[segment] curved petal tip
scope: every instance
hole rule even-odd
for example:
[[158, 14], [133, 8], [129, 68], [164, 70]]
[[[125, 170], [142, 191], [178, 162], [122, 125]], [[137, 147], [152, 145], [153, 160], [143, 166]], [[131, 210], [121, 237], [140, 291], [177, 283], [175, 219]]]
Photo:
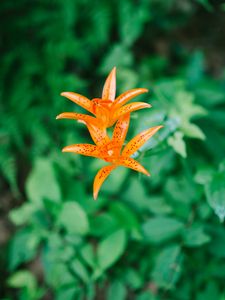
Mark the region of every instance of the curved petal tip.
[[66, 97], [67, 96], [69, 92], [61, 92], [60, 94], [61, 96], [65, 96]]

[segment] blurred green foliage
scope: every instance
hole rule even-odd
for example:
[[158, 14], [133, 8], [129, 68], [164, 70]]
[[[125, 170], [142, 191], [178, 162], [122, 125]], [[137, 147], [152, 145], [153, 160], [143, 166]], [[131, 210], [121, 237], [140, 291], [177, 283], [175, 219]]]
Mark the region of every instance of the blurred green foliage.
[[[60, 300], [93, 299], [121, 300], [125, 299], [152, 300], [164, 299], [169, 300], [225, 300], [225, 231], [222, 222], [225, 216], [225, 80], [224, 76], [214, 79], [207, 70], [207, 59], [201, 49], [194, 47], [191, 51], [185, 46], [192, 43], [191, 32], [184, 45], [177, 34], [189, 26], [200, 10], [203, 18], [198, 21], [208, 25], [206, 19], [223, 15], [224, 4], [213, 5], [208, 1], [148, 0], [132, 1], [128, 0], [114, 1], [62, 0], [16, 1], [8, 0], [0, 3], [1, 16], [0, 121], [0, 159], [1, 193], [13, 199], [7, 210], [10, 220], [14, 224], [13, 235], [0, 251], [1, 265], [1, 299], [9, 300], [16, 299], [24, 300], [53, 299]], [[136, 87], [150, 88], [150, 94], [142, 99], [151, 103], [154, 108], [132, 114], [129, 138], [147, 127], [163, 124], [165, 129], [143, 146], [136, 156], [152, 174], [150, 179], [124, 168], [118, 168], [103, 185], [98, 201], [94, 202], [92, 196], [92, 182], [96, 172], [102, 165], [101, 161], [69, 154], [62, 154], [60, 149], [65, 145], [90, 141], [88, 133], [83, 125], [72, 121], [55, 121], [55, 116], [63, 111], [80, 111], [78, 107], [58, 95], [63, 91], [75, 91], [91, 98], [100, 96], [104, 79], [113, 66], [117, 66], [117, 93]], [[0, 207], [4, 213], [4, 200]], [[2, 222], [7, 222], [2, 212]]]

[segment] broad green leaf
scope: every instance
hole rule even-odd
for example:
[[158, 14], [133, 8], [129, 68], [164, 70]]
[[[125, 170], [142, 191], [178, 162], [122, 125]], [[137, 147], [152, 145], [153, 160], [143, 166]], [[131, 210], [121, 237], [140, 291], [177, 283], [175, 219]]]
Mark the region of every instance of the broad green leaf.
[[88, 283], [89, 281], [89, 275], [87, 270], [82, 262], [77, 258], [71, 262], [71, 267], [72, 269], [77, 275], [84, 283]]
[[221, 222], [223, 222], [225, 217], [225, 170], [223, 169], [215, 173], [211, 180], [205, 185], [205, 190], [207, 198], [209, 204], [213, 209], [216, 214], [219, 218]]
[[58, 225], [61, 226], [66, 229], [67, 232], [70, 233], [84, 235], [88, 233], [89, 229], [89, 224], [88, 219], [86, 213], [78, 203], [74, 202], [66, 202], [62, 204], [62, 208], [57, 221]]
[[29, 271], [25, 270], [21, 270], [13, 274], [8, 280], [8, 285], [13, 288], [17, 288], [21, 291], [24, 296], [24, 299], [35, 300], [39, 300], [40, 298], [41, 300], [44, 295], [44, 289], [38, 287], [36, 279], [33, 274]]
[[148, 206], [149, 211], [156, 215], [162, 215], [169, 214], [173, 211], [173, 207], [167, 203], [165, 197], [161, 196], [151, 196], [149, 200], [149, 208]]
[[189, 137], [201, 139], [205, 139], [205, 136], [203, 132], [196, 124], [192, 123], [192, 119], [197, 117], [206, 116], [207, 112], [205, 108], [195, 103], [195, 97], [194, 93], [186, 90], [185, 83], [183, 80], [173, 80], [166, 82], [160, 82], [156, 90], [156, 94], [159, 99], [165, 106], [168, 111], [168, 113], [171, 118], [175, 118], [179, 120], [180, 128], [184, 135]]
[[126, 168], [121, 168], [123, 167], [119, 168], [118, 168], [111, 173], [109, 177], [104, 184], [102, 188], [102, 191], [112, 194], [113, 191], [113, 195], [114, 194], [119, 192], [122, 185], [127, 176], [128, 172], [128, 169]]
[[138, 289], [142, 286], [144, 281], [142, 276], [140, 274], [139, 270], [135, 270], [135, 269], [128, 268], [124, 273], [124, 281], [130, 288], [134, 289]]
[[124, 252], [125, 251], [126, 243], [127, 238], [124, 230], [119, 230], [110, 235], [101, 241], [98, 246], [97, 251], [97, 259], [100, 269], [104, 270], [112, 266], [120, 257]]
[[97, 264], [96, 263], [96, 257], [94, 253], [94, 250], [91, 244], [85, 244], [84, 247], [81, 248], [80, 252], [81, 256], [86, 263], [92, 268], [94, 269], [95, 268]]
[[65, 286], [58, 290], [56, 294], [56, 300], [63, 300], [61, 299], [70, 300], [74, 300], [77, 295], [77, 294], [79, 291], [80, 290], [79, 287], [75, 287], [72, 285], [70, 286]]
[[172, 205], [175, 211], [178, 206], [182, 206], [187, 205], [189, 209], [190, 204], [195, 202], [196, 200], [198, 190], [192, 181], [186, 179], [186, 178], [183, 173], [183, 175], [178, 177], [169, 177], [165, 185], [166, 191], [169, 197], [169, 199], [170, 197], [174, 203], [174, 201], [176, 202], [176, 206]]
[[61, 192], [59, 187], [59, 183], [56, 178], [55, 171], [53, 164], [48, 159], [44, 158], [38, 158], [35, 162], [32, 170], [27, 180], [26, 184], [26, 188], [27, 196], [29, 200], [38, 204], [41, 204], [44, 199], [46, 199], [57, 202], [61, 201]]
[[45, 260], [44, 265], [44, 267], [45, 281], [55, 289], [55, 290], [65, 286], [75, 286], [79, 284], [77, 278], [69, 271], [68, 267], [65, 263], [61, 263], [56, 261], [48, 262], [48, 265]]
[[24, 228], [16, 233], [13, 237], [10, 242], [9, 255], [9, 268], [10, 270], [14, 270], [17, 266], [24, 262], [26, 262], [34, 258], [35, 255], [40, 241], [40, 237], [36, 232], [29, 228]]
[[33, 274], [29, 271], [25, 270], [22, 270], [15, 273], [9, 278], [8, 282], [9, 286], [13, 287], [14, 288], [20, 288], [25, 287], [30, 290], [35, 290], [36, 286], [36, 280]]
[[9, 216], [10, 220], [17, 226], [22, 225], [28, 222], [37, 208], [33, 203], [26, 203], [21, 206], [21, 207], [14, 209], [10, 211]]
[[159, 254], [156, 260], [152, 275], [153, 279], [158, 286], [166, 289], [170, 289], [174, 287], [176, 283], [180, 276], [181, 270], [182, 257], [181, 250], [180, 246], [174, 245], [172, 245], [162, 250]]
[[208, 166], [207, 166], [200, 168], [195, 175], [195, 177], [194, 178], [197, 183], [201, 184], [205, 184], [211, 180], [214, 173], [214, 169], [213, 171], [212, 168]]
[[184, 240], [184, 245], [190, 247], [198, 247], [203, 245], [209, 242], [210, 240], [210, 236], [205, 233], [203, 227], [199, 225], [192, 225], [192, 227], [186, 229], [183, 234]]
[[115, 218], [120, 226], [126, 229], [131, 229], [136, 228], [137, 230], [140, 226], [135, 214], [130, 208], [122, 203], [116, 202], [115, 202], [110, 205], [110, 211], [111, 213]]
[[[69, 271], [68, 264], [74, 256], [75, 249], [66, 243], [65, 238], [54, 232], [54, 233], [49, 234], [48, 238], [42, 250], [42, 256], [41, 254], [43, 269], [44, 269], [45, 281], [50, 285], [55, 288], [59, 288], [66, 285], [71, 285], [75, 286], [78, 279]], [[71, 247], [73, 251], [71, 254]]]
[[199, 105], [195, 103], [195, 95], [191, 92], [187, 91], [183, 88], [184, 89], [177, 90], [175, 94], [175, 100], [174, 98], [175, 103], [175, 107], [173, 108], [172, 109], [172, 113], [176, 113], [177, 115], [181, 117], [182, 122], [188, 122], [194, 117], [199, 116], [203, 116], [207, 115], [207, 113], [206, 109]]
[[[147, 194], [146, 196], [146, 191], [141, 181], [136, 179], [131, 178], [129, 183], [128, 184], [128, 185], [122, 196], [128, 204], [132, 206], [137, 211], [142, 211], [148, 206], [149, 200]], [[137, 202], [137, 194], [139, 198]]]
[[186, 136], [188, 137], [195, 138], [203, 140], [205, 139], [205, 135], [201, 129], [196, 125], [192, 123], [187, 122], [183, 122], [182, 126], [181, 124], [181, 129]]
[[117, 221], [114, 216], [108, 213], [103, 213], [96, 216], [94, 216], [94, 217], [90, 219], [90, 231], [92, 235], [97, 236], [106, 236], [106, 235], [111, 233], [117, 229], [118, 225]]
[[108, 291], [107, 292], [107, 300], [124, 300], [126, 299], [126, 295], [127, 293], [126, 288], [122, 282], [118, 281], [114, 281], [109, 287]]
[[177, 220], [170, 217], [153, 217], [155, 218], [151, 218], [143, 224], [143, 234], [147, 241], [154, 243], [159, 243], [164, 242], [170, 239], [175, 237], [181, 233], [184, 227], [183, 223]]
[[187, 156], [186, 149], [186, 145], [183, 139], [183, 135], [184, 136], [182, 132], [176, 131], [173, 136], [168, 138], [168, 144], [173, 147], [174, 151], [176, 152], [184, 158], [188, 157]]

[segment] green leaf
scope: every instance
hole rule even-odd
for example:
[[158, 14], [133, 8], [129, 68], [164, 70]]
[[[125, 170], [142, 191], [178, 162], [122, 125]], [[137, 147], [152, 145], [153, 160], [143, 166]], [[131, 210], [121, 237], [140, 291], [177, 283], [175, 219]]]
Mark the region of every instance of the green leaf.
[[104, 236], [111, 233], [116, 230], [116, 229], [118, 226], [118, 224], [114, 216], [108, 213], [103, 213], [90, 219], [91, 234], [95, 236]]
[[72, 285], [70, 286], [65, 286], [58, 290], [56, 296], [56, 300], [63, 300], [61, 299], [70, 300], [74, 300], [77, 295], [77, 294], [80, 289], [77, 287], [73, 287]]
[[27, 195], [30, 201], [32, 201], [38, 204], [41, 204], [44, 199], [46, 199], [57, 202], [60, 202], [61, 198], [61, 192], [59, 186], [59, 184], [56, 177], [54, 167], [52, 163], [48, 159], [42, 158], [38, 158], [35, 162], [32, 170], [27, 180], [26, 185], [26, 189]]
[[18, 265], [24, 262], [26, 262], [30, 260], [34, 257], [36, 253], [37, 247], [40, 241], [40, 236], [39, 236], [32, 230], [28, 228], [26, 228], [16, 232], [10, 243], [9, 254], [9, 268], [10, 270], [14, 270]]
[[128, 268], [124, 273], [124, 280], [127, 285], [131, 288], [133, 289], [137, 289], [141, 288], [144, 282], [143, 278], [142, 277], [139, 273], [140, 273], [139, 270], [135, 270], [135, 269]]
[[92, 268], [94, 269], [96, 267], [97, 263], [96, 264], [96, 259], [93, 248], [90, 244], [85, 244], [87, 245], [83, 245], [85, 246], [81, 248], [80, 252], [81, 256], [86, 263]]
[[77, 234], [84, 235], [88, 233], [89, 229], [89, 224], [88, 219], [86, 213], [78, 203], [69, 201], [71, 202], [67, 202], [63, 203], [62, 208], [57, 221], [58, 225], [61, 226], [66, 229], [67, 232], [73, 234]]
[[143, 233], [145, 238], [150, 242], [155, 243], [159, 243], [164, 242], [170, 239], [175, 237], [181, 233], [184, 227], [183, 223], [177, 220], [170, 217], [155, 217], [148, 220], [148, 221], [143, 224]]
[[153, 270], [152, 276], [154, 280], [158, 286], [163, 288], [170, 289], [174, 287], [176, 283], [180, 276], [182, 259], [181, 251], [180, 247], [176, 245], [172, 245], [162, 250], [160, 254], [158, 256], [156, 260], [155, 266]]
[[28, 222], [32, 216], [33, 214], [36, 210], [37, 209], [33, 203], [26, 203], [21, 206], [21, 207], [14, 209], [10, 211], [9, 216], [10, 220], [17, 226], [22, 225]]
[[126, 298], [126, 293], [127, 295], [126, 289], [123, 283], [119, 281], [114, 281], [110, 286], [107, 292], [107, 300], [125, 300]]
[[183, 235], [184, 237], [184, 245], [190, 247], [198, 247], [203, 245], [209, 242], [211, 237], [204, 232], [204, 228], [200, 225], [192, 225], [192, 227], [185, 230]]
[[215, 173], [210, 182], [208, 182], [205, 186], [205, 190], [207, 198], [209, 204], [213, 209], [216, 214], [219, 218], [221, 222], [223, 222], [225, 217], [225, 170], [223, 169]]
[[195, 138], [203, 140], [206, 138], [205, 135], [201, 129], [196, 125], [192, 123], [187, 122], [183, 122], [183, 125], [182, 123], [181, 128], [185, 135], [192, 138]]
[[84, 283], [88, 283], [89, 281], [89, 275], [87, 271], [87, 270], [82, 262], [77, 258], [78, 259], [73, 260], [71, 263], [71, 267], [72, 269], [77, 275]]
[[112, 266], [120, 257], [124, 252], [125, 251], [126, 243], [127, 238], [124, 230], [119, 230], [110, 235], [99, 243], [97, 250], [97, 258], [100, 269], [104, 270]]
[[17, 288], [21, 290], [22, 290], [23, 299], [36, 300], [42, 299], [44, 295], [44, 289], [40, 288], [38, 288], [36, 279], [33, 274], [29, 271], [25, 270], [21, 270], [13, 274], [8, 280], [8, 285], [13, 288]]
[[212, 179], [214, 172], [211, 167], [206, 166], [201, 168], [200, 168], [195, 175], [194, 179], [195, 181], [196, 182], [200, 184], [205, 184], [207, 183]]
[[151, 198], [149, 200], [149, 208], [148, 206], [149, 211], [153, 213], [154, 214], [159, 215], [163, 215], [171, 213], [173, 210], [172, 206], [169, 205], [166, 201], [165, 197], [161, 196], [151, 196]]
[[[128, 169], [124, 168], [118, 168], [111, 173], [109, 177], [104, 184], [102, 188], [102, 191], [112, 194], [112, 191], [113, 193], [117, 193], [119, 192], [122, 185], [127, 176], [128, 172]], [[112, 189], [113, 186], [113, 190]]]
[[174, 151], [176, 152], [184, 158], [188, 157], [187, 156], [186, 149], [186, 145], [183, 139], [184, 135], [182, 132], [177, 131], [173, 136], [168, 138], [168, 144], [173, 147]]
[[119, 225], [125, 229], [134, 229], [132, 228], [138, 229], [140, 226], [135, 214], [134, 213], [128, 206], [122, 203], [116, 202], [115, 202], [110, 205], [110, 211], [117, 221]]
[[8, 281], [9, 286], [13, 287], [14, 288], [20, 288], [25, 287], [31, 290], [34, 290], [36, 287], [36, 280], [32, 273], [28, 271], [24, 270], [22, 270], [17, 272], [10, 277]]

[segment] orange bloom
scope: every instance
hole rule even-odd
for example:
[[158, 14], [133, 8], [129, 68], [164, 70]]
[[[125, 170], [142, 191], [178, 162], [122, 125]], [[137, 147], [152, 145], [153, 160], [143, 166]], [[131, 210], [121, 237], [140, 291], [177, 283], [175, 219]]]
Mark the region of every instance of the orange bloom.
[[70, 112], [64, 112], [57, 116], [57, 119], [61, 119], [63, 118], [79, 120], [83, 121], [86, 123], [91, 123], [95, 125], [103, 128], [107, 128], [112, 126], [120, 117], [127, 113], [138, 110], [144, 108], [148, 108], [152, 106], [148, 103], [140, 102], [134, 102], [129, 104], [123, 105], [133, 98], [141, 94], [148, 92], [148, 90], [144, 88], [133, 89], [125, 92], [119, 96], [115, 100], [116, 88], [116, 68], [114, 67], [108, 76], [103, 87], [102, 98], [95, 98], [91, 100], [82, 95], [76, 93], [70, 92], [64, 92], [60, 94], [67, 98], [75, 103], [79, 105], [94, 115], [95, 117], [88, 115]]
[[110, 139], [107, 134], [106, 131], [102, 131], [99, 127], [93, 124], [86, 124], [91, 134], [92, 138], [96, 145], [88, 144], [76, 144], [65, 147], [62, 151], [65, 152], [70, 152], [98, 158], [102, 159], [111, 164], [100, 169], [95, 178], [93, 188], [94, 192], [93, 193], [94, 199], [96, 199], [98, 195], [99, 190], [101, 186], [105, 180], [114, 169], [119, 166], [123, 166], [134, 170], [142, 173], [148, 176], [151, 176], [146, 169], [138, 162], [132, 158], [130, 156], [136, 152], [144, 143], [156, 133], [162, 126], [156, 126], [149, 129], [145, 130], [140, 133], [127, 143], [123, 150], [122, 149], [123, 144], [128, 130], [130, 119], [130, 113], [123, 115], [117, 122], [113, 132], [112, 138]]

